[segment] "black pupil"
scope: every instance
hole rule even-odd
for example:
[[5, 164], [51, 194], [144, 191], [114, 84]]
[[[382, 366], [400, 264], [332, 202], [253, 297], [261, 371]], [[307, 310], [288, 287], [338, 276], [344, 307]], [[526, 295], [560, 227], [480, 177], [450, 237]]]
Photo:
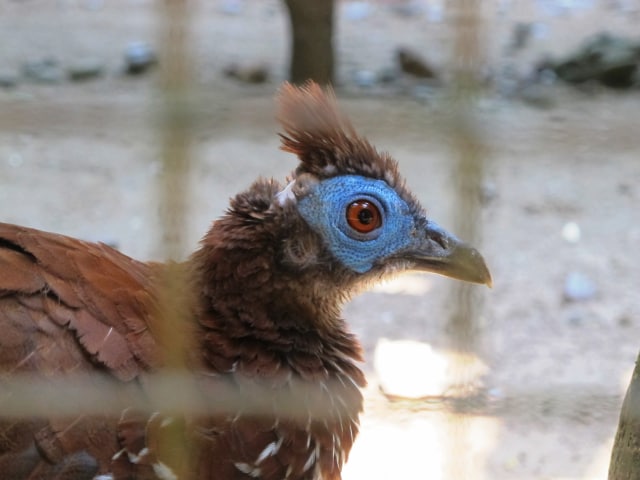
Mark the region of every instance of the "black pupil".
[[370, 224], [373, 220], [374, 216], [370, 209], [362, 209], [358, 214], [358, 219], [360, 223], [366, 225]]

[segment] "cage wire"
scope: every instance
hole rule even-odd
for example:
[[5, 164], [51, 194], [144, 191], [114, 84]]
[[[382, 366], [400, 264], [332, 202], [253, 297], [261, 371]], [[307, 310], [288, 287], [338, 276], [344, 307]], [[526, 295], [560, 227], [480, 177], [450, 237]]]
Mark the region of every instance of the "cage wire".
[[[451, 130], [452, 140], [454, 205], [453, 210], [455, 231], [472, 244], [478, 244], [480, 237], [480, 191], [483, 173], [485, 151], [482, 138], [473, 121], [472, 108], [478, 94], [481, 70], [484, 58], [483, 25], [481, 17], [482, 2], [471, 0], [456, 0], [449, 3], [453, 44], [451, 64], [454, 76], [451, 104], [452, 117]], [[467, 354], [454, 356], [451, 372], [453, 383], [461, 386], [463, 392], [467, 392], [469, 398], [475, 398], [471, 383], [475, 380], [469, 360], [477, 353], [478, 337], [477, 319], [480, 313], [479, 293], [474, 287], [462, 283], [452, 286], [453, 311], [450, 315], [448, 329], [454, 350]], [[477, 458], [472, 459], [468, 455], [471, 431], [465, 408], [452, 409], [447, 415], [448, 446], [445, 478], [458, 479], [473, 478], [473, 472], [479, 467]], [[467, 399], [463, 396], [458, 406], [463, 406]]]
[[[185, 0], [166, 0], [160, 4], [160, 44], [166, 58], [165, 63], [161, 68], [161, 93], [164, 101], [158, 133], [162, 143], [161, 153], [162, 171], [159, 180], [159, 198], [161, 225], [161, 243], [167, 268], [163, 270], [157, 308], [160, 331], [157, 337], [165, 352], [164, 371], [188, 379], [187, 356], [193, 342], [188, 320], [191, 307], [186, 273], [179, 262], [180, 255], [184, 250], [184, 232], [186, 228], [188, 179], [191, 161], [191, 131], [188, 95], [192, 87], [191, 51], [189, 39], [189, 3]], [[188, 478], [190, 458], [188, 447], [184, 441], [185, 433], [179, 428], [165, 428], [160, 431], [159, 443], [163, 445], [167, 456], [165, 463], [173, 466], [177, 478]], [[187, 403], [195, 397], [192, 389], [178, 389], [168, 395], [183, 395]], [[174, 414], [181, 410], [173, 410]]]

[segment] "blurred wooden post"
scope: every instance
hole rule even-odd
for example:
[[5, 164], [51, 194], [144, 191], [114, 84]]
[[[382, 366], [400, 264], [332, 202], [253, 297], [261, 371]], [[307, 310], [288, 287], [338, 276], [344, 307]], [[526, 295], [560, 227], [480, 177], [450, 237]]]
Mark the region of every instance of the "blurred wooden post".
[[333, 21], [334, 11], [334, 0], [284, 0], [289, 12], [291, 31], [291, 55], [289, 80], [294, 83], [300, 84], [310, 79], [320, 84], [328, 84], [333, 83], [334, 77]]
[[159, 185], [159, 198], [162, 232], [160, 250], [168, 264], [164, 280], [167, 295], [163, 295], [160, 299], [162, 303], [159, 314], [164, 317], [162, 323], [166, 330], [159, 335], [168, 351], [164, 366], [171, 369], [180, 369], [184, 367], [184, 355], [188, 340], [186, 336], [187, 328], [180, 323], [185, 322], [185, 307], [186, 293], [179, 267], [176, 263], [185, 252], [183, 233], [186, 229], [188, 178], [190, 163], [190, 148], [191, 114], [188, 100], [191, 77], [189, 58], [187, 1], [178, 0], [165, 0], [163, 11], [163, 28], [161, 34], [161, 89], [163, 101], [159, 131], [161, 146], [162, 169]]
[[[454, 95], [452, 107], [453, 117], [453, 129], [452, 134], [455, 158], [454, 183], [455, 188], [454, 201], [454, 230], [463, 240], [472, 244], [479, 244], [480, 236], [479, 222], [481, 218], [480, 200], [484, 166], [485, 146], [474, 121], [473, 105], [479, 89], [478, 81], [483, 60], [484, 46], [481, 40], [482, 26], [480, 15], [481, 4], [472, 0], [457, 0], [453, 2], [451, 12], [455, 29], [454, 38], [454, 55], [453, 64], [455, 75]], [[477, 328], [475, 324], [478, 301], [478, 287], [465, 283], [455, 283], [454, 300], [455, 309], [450, 318], [449, 326], [456, 348], [464, 352], [474, 352], [476, 345]]]
[[[484, 148], [482, 140], [474, 122], [474, 105], [478, 90], [478, 82], [484, 50], [481, 40], [482, 23], [480, 10], [483, 3], [473, 0], [453, 0], [449, 5], [454, 45], [452, 64], [455, 77], [450, 108], [452, 115], [452, 133], [454, 161], [454, 230], [464, 241], [477, 245], [480, 235], [479, 222], [481, 215], [479, 200], [483, 172]], [[478, 287], [457, 281], [454, 286], [452, 304], [454, 309], [448, 321], [448, 331], [451, 337], [453, 348], [459, 352], [473, 354], [478, 350], [478, 329], [476, 324], [479, 308], [479, 296]], [[464, 411], [450, 414], [448, 420], [447, 440], [449, 444], [445, 478], [459, 479], [477, 477], [477, 470], [482, 468], [469, 455], [471, 440], [470, 420]], [[452, 366], [453, 384], [460, 385], [471, 378], [467, 373], [471, 367], [468, 363], [475, 355], [458, 355]]]
[[[160, 136], [162, 169], [158, 187], [162, 231], [160, 248], [167, 263], [160, 280], [157, 319], [157, 337], [164, 353], [164, 374], [179, 374], [186, 372], [186, 360], [190, 345], [189, 292], [179, 261], [185, 250], [183, 233], [186, 229], [188, 180], [190, 164], [191, 124], [191, 113], [188, 99], [192, 85], [190, 58], [188, 1], [184, 0], [165, 0], [160, 8], [161, 19], [160, 44], [160, 87], [163, 101], [158, 132]], [[180, 422], [175, 422], [176, 428], [163, 429], [159, 449], [163, 455], [162, 460], [178, 478], [188, 478], [190, 454]], [[189, 395], [182, 391], [175, 391], [172, 395]], [[186, 412], [162, 412], [168, 414], [183, 414]]]
[[640, 354], [637, 359], [633, 374], [621, 410], [618, 428], [613, 446], [608, 476], [608, 480], [630, 480], [640, 478]]

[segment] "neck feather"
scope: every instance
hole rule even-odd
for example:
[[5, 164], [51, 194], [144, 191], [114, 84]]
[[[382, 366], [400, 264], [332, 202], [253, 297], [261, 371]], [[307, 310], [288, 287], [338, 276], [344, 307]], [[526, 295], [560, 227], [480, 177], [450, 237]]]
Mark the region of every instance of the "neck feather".
[[205, 361], [215, 370], [221, 372], [236, 372], [252, 376], [293, 375], [304, 380], [314, 380], [324, 377], [342, 377], [359, 386], [365, 386], [364, 376], [354, 363], [362, 360], [361, 346], [340, 316], [340, 308], [344, 300], [339, 288], [322, 287], [327, 283], [316, 274], [298, 272], [280, 264], [281, 253], [276, 235], [258, 223], [246, 231], [244, 238], [240, 235], [236, 216], [227, 216], [218, 222], [204, 239], [201, 249], [194, 254], [190, 262], [193, 280], [200, 290], [197, 308]]

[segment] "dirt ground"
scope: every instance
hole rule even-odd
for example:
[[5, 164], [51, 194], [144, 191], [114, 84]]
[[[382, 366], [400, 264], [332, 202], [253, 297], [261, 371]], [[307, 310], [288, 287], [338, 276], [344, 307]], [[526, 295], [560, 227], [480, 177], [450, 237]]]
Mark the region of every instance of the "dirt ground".
[[[344, 313], [364, 344], [370, 381], [360, 437], [344, 473], [344, 479], [605, 479], [620, 406], [640, 344], [640, 217], [637, 212], [640, 197], [640, 92], [579, 91], [560, 85], [551, 87], [552, 106], [542, 110], [487, 90], [465, 113], [486, 148], [484, 184], [488, 193], [481, 212], [482, 241], [479, 245], [493, 272], [494, 289], [479, 289], [483, 306], [478, 318], [477, 357], [488, 367], [481, 380], [482, 403], [466, 415], [453, 415], [446, 401], [390, 402], [379, 392], [372, 364], [374, 348], [379, 338], [421, 340], [443, 350], [452, 346], [447, 327], [453, 281], [433, 276], [410, 275], [355, 298]], [[156, 43], [158, 24], [151, 0], [16, 0], [0, 4], [0, 71], [18, 71], [24, 62], [53, 56], [64, 65], [87, 55], [104, 61], [105, 76], [81, 83], [39, 84], [23, 81], [13, 88], [0, 90], [0, 220], [116, 244], [123, 252], [141, 259], [157, 259], [160, 251], [156, 187], [160, 150], [156, 119], [162, 105], [157, 72], [133, 78], [122, 75], [122, 51], [131, 40]], [[260, 175], [284, 179], [296, 160], [278, 149], [273, 95], [286, 76], [287, 51], [286, 17], [278, 0], [219, 1], [195, 1], [191, 40], [194, 83], [192, 194], [186, 238], [191, 250], [212, 221], [224, 211], [228, 198]], [[337, 13], [338, 97], [360, 131], [398, 159], [410, 185], [435, 219], [447, 228], [454, 225], [452, 176], [455, 141], [452, 105], [444, 92], [422, 101], [409, 94], [412, 83], [402, 79], [382, 90], [357, 88], [352, 79], [358, 71], [391, 68], [394, 48], [402, 44], [418, 49], [442, 71], [448, 70], [452, 33], [449, 23], [437, 21], [438, 2], [412, 2], [427, 9], [408, 16], [397, 15], [388, 2], [341, 2]], [[486, 2], [484, 14], [487, 71], [500, 72], [506, 67], [523, 73], [543, 53], [563, 54], [573, 48], [589, 34], [603, 29], [630, 34], [636, 29], [640, 5], [630, 2], [503, 2]], [[267, 84], [246, 86], [224, 77], [222, 71], [231, 61], [243, 64], [267, 63], [271, 76]], [[562, 298], [565, 279], [571, 273], [583, 274], [596, 285], [593, 298], [569, 303]], [[538, 22], [538, 35], [517, 55], [504, 54], [515, 22]], [[579, 241], [568, 242], [561, 232], [572, 221], [581, 229]], [[559, 15], [551, 8], [565, 5]], [[238, 14], [223, 13], [239, 6]]]

